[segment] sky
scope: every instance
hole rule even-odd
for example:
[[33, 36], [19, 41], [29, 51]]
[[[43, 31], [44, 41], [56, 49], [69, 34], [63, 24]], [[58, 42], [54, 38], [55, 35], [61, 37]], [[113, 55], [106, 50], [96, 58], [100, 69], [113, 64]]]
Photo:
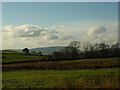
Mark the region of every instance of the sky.
[[70, 2], [57, 3], [47, 2], [46, 3], [40, 2], [41, 3], [35, 2], [28, 2], [30, 3], [24, 2], [25, 3], [20, 2], [16, 3], [15, 2], [13, 3], [3, 3], [3, 25], [14, 25], [29, 24], [41, 25], [46, 26], [53, 25], [58, 22], [60, 23], [64, 23], [77, 21], [84, 20], [99, 20], [112, 21], [116, 21], [117, 19], [117, 3], [108, 3], [110, 2], [105, 3], [99, 2], [95, 3], [89, 2], [84, 3], [80, 2], [79, 3], [75, 2], [74, 3]]
[[90, 42], [92, 43], [105, 42], [111, 44], [117, 42], [118, 38], [118, 22], [118, 3], [116, 2], [3, 2], [2, 5], [2, 30], [0, 30], [2, 33], [2, 40], [3, 44], [2, 48], [5, 49], [21, 49], [26, 47], [31, 48], [41, 47], [56, 46], [64, 46], [68, 45], [71, 41]]

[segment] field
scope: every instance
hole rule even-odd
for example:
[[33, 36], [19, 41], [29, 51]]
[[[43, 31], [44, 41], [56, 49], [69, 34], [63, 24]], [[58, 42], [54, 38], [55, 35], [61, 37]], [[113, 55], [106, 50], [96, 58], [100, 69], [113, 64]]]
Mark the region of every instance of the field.
[[12, 51], [2, 51], [2, 56], [4, 56], [4, 60], [3, 58], [2, 63], [6, 63], [15, 62], [19, 62], [32, 61], [40, 61], [42, 59], [47, 58], [43, 56], [38, 57], [40, 56], [29, 55], [25, 55], [24, 53]]
[[[56, 61], [52, 61], [36, 62], [33, 61], [40, 61], [43, 57], [41, 56], [33, 56], [25, 55], [22, 53], [8, 51], [4, 51], [2, 55], [6, 57], [2, 59], [5, 64], [2, 65], [2, 71], [3, 69], [2, 76], [3, 76], [2, 80], [3, 88], [118, 88], [119, 81], [119, 76], [120, 74], [118, 72], [120, 68], [120, 65], [119, 58], [111, 58], [91, 59], [84, 59], [76, 60]], [[23, 62], [25, 61], [31, 61], [33, 62]], [[20, 63], [15, 63], [15, 62], [19, 62]]]
[[72, 70], [87, 69], [92, 69], [107, 68], [112, 68], [119, 67], [120, 65], [120, 61], [119, 63], [118, 58], [105, 58], [103, 59], [85, 59], [77, 60], [61, 61], [57, 61], [41, 62], [27, 62], [23, 63], [7, 64], [3, 64], [3, 69], [2, 67], [3, 71], [14, 70], [25, 70], [32, 69], [37, 70], [35, 69], [40, 70]]
[[117, 88], [118, 86], [118, 68], [113, 68], [111, 69], [90, 69], [72, 70], [31, 70], [15, 71], [11, 71], [3, 72], [3, 88], [11, 88], [9, 87], [15, 88], [19, 88], [17, 87], [24, 88]]

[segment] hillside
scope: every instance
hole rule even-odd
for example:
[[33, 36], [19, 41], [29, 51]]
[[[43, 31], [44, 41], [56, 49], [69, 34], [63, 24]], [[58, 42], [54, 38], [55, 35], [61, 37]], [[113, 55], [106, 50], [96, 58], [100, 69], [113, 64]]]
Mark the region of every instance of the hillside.
[[25, 54], [21, 52], [11, 51], [2, 51], [2, 58], [3, 56], [2, 63], [18, 62], [22, 62], [31, 61], [39, 61], [44, 58], [46, 57], [44, 56], [39, 56], [29, 55], [25, 55]]
[[[39, 48], [35, 48], [29, 49], [31, 53], [32, 51], [39, 52], [40, 51], [45, 55], [51, 54], [52, 52], [59, 51], [65, 47], [66, 46], [56, 46], [52, 47], [47, 47]], [[11, 51], [22, 52], [22, 49], [6, 49], [4, 50], [2, 51]]]
[[65, 46], [57, 46], [53, 47], [48, 47], [40, 48], [36, 48], [30, 49], [30, 51], [34, 51], [38, 52], [41, 51], [44, 55], [51, 54], [52, 54], [52, 52], [58, 51], [62, 50]]

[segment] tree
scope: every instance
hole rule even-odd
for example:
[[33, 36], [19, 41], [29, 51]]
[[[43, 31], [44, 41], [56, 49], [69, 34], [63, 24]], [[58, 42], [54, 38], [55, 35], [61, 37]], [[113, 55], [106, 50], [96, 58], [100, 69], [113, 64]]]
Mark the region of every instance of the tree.
[[79, 51], [80, 46], [80, 42], [76, 41], [74, 41], [70, 43], [67, 48], [71, 50], [67, 50], [70, 51], [73, 58], [76, 59], [78, 57], [79, 53], [80, 49]]
[[29, 53], [29, 49], [28, 48], [24, 48], [23, 51], [23, 52], [28, 54]]
[[91, 43], [87, 42], [85, 42], [84, 44], [83, 42], [83, 47], [81, 48], [85, 49], [83, 50], [87, 52], [88, 50], [89, 52], [91, 45], [92, 47]]
[[85, 42], [85, 44], [84, 42], [82, 48], [84, 49], [85, 53], [85, 54], [86, 59], [89, 55], [88, 50], [89, 52], [91, 48], [92, 50], [91, 46], [92, 46], [89, 42]]
[[119, 48], [119, 43], [116, 43], [112, 45], [111, 48], [112, 49], [118, 50]]
[[76, 41], [72, 41], [74, 42], [71, 42], [68, 46], [61, 50], [57, 52], [54, 52], [52, 53], [52, 57], [55, 59], [74, 59], [78, 58], [79, 54], [79, 52], [80, 42]]
[[30, 52], [34, 55], [36, 55], [37, 52], [33, 51]]
[[90, 52], [93, 58], [94, 57], [99, 57], [100, 56], [99, 53], [99, 43], [95, 43], [95, 45], [94, 43], [92, 47], [93, 47], [92, 51], [91, 49], [89, 50], [93, 52]]
[[[64, 53], [60, 52], [61, 51], [56, 51], [52, 53], [52, 59], [57, 60], [65, 58], [64, 57]], [[50, 56], [50, 58], [51, 58], [51, 57]]]
[[102, 57], [107, 57], [107, 56], [109, 52], [109, 45], [108, 45], [104, 43], [100, 43], [99, 46], [99, 50]]
[[75, 55], [72, 54], [77, 54], [73, 52], [75, 51], [73, 47], [70, 47], [68, 46], [66, 47], [60, 51], [62, 53], [62, 57], [65, 59], [73, 59]]
[[111, 48], [111, 53], [113, 56], [117, 56], [117, 58], [120, 54], [120, 44], [118, 43], [116, 43], [112, 45]]
[[76, 49], [76, 50], [80, 48], [80, 42], [76, 41], [74, 41], [70, 43], [69, 46], [70, 47], [72, 47]]
[[99, 49], [99, 43], [97, 43], [93, 45], [95, 51], [98, 51]]
[[40, 50], [37, 54], [40, 56], [43, 56], [42, 52]]

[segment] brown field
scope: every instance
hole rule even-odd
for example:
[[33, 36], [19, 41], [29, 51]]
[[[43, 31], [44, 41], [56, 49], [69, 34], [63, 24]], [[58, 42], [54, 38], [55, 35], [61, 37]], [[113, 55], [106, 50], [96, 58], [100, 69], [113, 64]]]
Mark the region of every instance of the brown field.
[[9, 64], [5, 64], [2, 66], [2, 70], [4, 71], [15, 70], [19, 70], [24, 69], [22, 70], [33, 69], [48, 70], [68, 70], [83, 69], [92, 69], [105, 68], [109, 68], [120, 67], [120, 61], [114, 60], [103, 60], [97, 59], [99, 60], [92, 60], [94, 61], [88, 60], [79, 60], [75, 61], [77, 60], [73, 61], [75, 60], [69, 61], [59, 61], [43, 62], [29, 62], [23, 63]]

